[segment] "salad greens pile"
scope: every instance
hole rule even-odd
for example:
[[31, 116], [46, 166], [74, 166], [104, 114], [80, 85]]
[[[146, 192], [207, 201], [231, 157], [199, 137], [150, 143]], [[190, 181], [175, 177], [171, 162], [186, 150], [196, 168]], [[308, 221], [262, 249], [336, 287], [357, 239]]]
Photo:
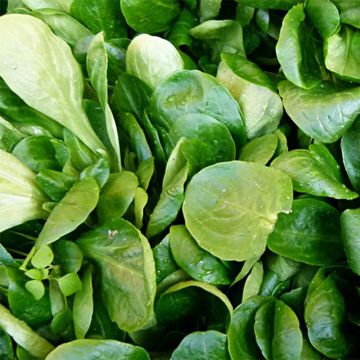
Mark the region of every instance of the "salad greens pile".
[[360, 1], [351, 0], [0, 0], [0, 359], [175, 360], [248, 360], [360, 359], [360, 77]]

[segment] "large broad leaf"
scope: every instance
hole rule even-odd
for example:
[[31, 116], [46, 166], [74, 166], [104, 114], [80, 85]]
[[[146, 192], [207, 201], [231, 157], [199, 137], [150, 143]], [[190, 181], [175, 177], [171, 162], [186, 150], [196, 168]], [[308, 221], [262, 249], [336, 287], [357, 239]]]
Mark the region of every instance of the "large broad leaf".
[[199, 359], [207, 359], [226, 360], [230, 359], [227, 349], [227, 340], [226, 335], [214, 330], [210, 330], [205, 332], [194, 332], [186, 336], [172, 354], [170, 360]]
[[359, 29], [360, 29], [360, 9], [359, 5], [358, 0], [331, 0], [337, 7], [339, 9], [340, 13], [340, 19], [342, 23], [346, 24], [351, 25]]
[[1, 188], [0, 209], [0, 231], [2, 231], [30, 220], [45, 218], [46, 214], [42, 208], [43, 204], [47, 199], [38, 187], [35, 181], [35, 174], [14, 156], [0, 149], [0, 184]]
[[282, 103], [271, 82], [267, 75], [255, 64], [247, 60], [242, 55], [222, 54], [222, 61], [219, 66], [217, 74], [217, 78], [222, 84], [226, 86], [231, 93], [238, 102], [244, 116], [248, 139], [269, 133], [273, 132], [278, 126], [283, 113]]
[[350, 267], [352, 271], [359, 275], [360, 275], [360, 235], [359, 231], [360, 227], [360, 209], [346, 209], [342, 214], [340, 219], [341, 225], [341, 232], [344, 243], [344, 247], [346, 256]]
[[360, 190], [360, 157], [358, 156], [358, 152], [360, 145], [360, 121], [355, 121], [355, 123], [346, 131], [341, 140], [341, 149], [343, 161], [347, 174], [353, 187], [359, 192]]
[[232, 359], [257, 360], [261, 358], [261, 353], [259, 348], [256, 343], [254, 330], [253, 328], [255, 320], [255, 314], [260, 307], [271, 299], [270, 297], [256, 296], [244, 302], [235, 309], [227, 332], [229, 351]]
[[271, 166], [277, 168], [290, 176], [293, 181], [293, 186], [295, 191], [302, 192], [317, 196], [325, 196], [340, 199], [346, 199], [350, 200], [359, 196], [356, 193], [348, 189], [342, 182], [342, 176], [336, 161], [324, 145], [317, 144], [309, 146], [310, 151], [301, 149], [288, 152], [281, 155], [272, 162]]
[[83, 23], [95, 34], [104, 31], [106, 39], [109, 39], [127, 37], [126, 25], [124, 20], [121, 15], [119, 3], [118, 1], [106, 0], [89, 0], [85, 1], [81, 0], [73, 0], [71, 3], [71, 14], [76, 18]]
[[310, 287], [305, 302], [305, 310], [304, 317], [307, 328], [309, 339], [312, 345], [319, 351], [327, 357], [336, 359], [345, 357], [350, 349], [350, 343], [349, 338], [345, 332], [346, 312], [344, 299], [331, 275], [320, 281], [316, 275], [312, 282], [313, 286]]
[[331, 143], [337, 141], [351, 125], [360, 113], [360, 87], [347, 87], [332, 85], [325, 82], [310, 90], [304, 90], [293, 85], [287, 81], [279, 83], [280, 96], [281, 95], [286, 112], [299, 128], [309, 136], [320, 142], [327, 143]]
[[306, 4], [306, 13], [310, 18], [312, 22], [318, 30], [323, 38], [326, 39], [330, 36], [334, 34], [339, 28], [340, 24], [340, 16], [339, 12], [337, 8], [331, 0], [324, 0], [320, 1], [316, 0], [309, 0]]
[[150, 360], [149, 356], [145, 350], [140, 347], [125, 343], [113, 340], [84, 339], [86, 340], [76, 340], [60, 345], [46, 357], [46, 360], [62, 360], [67, 358], [74, 360], [84, 360], [82, 359], [95, 360], [99, 359], [114, 360], [124, 359], [131, 360]]
[[121, 0], [120, 2], [122, 11], [128, 25], [138, 32], [149, 33], [158, 33], [167, 30], [180, 12], [180, 8], [178, 0]]
[[290, 211], [292, 202], [292, 188], [290, 178], [281, 172], [255, 163], [249, 163], [238, 161], [215, 164], [202, 170], [192, 178], [186, 190], [183, 210], [186, 226], [191, 234], [201, 247], [220, 259], [243, 261], [260, 255], [264, 252], [267, 237], [273, 230], [279, 213]]
[[77, 136], [92, 150], [101, 149], [106, 150], [92, 128], [82, 106], [83, 80], [79, 65], [75, 60], [68, 45], [64, 41], [53, 34], [48, 26], [40, 20], [28, 15], [16, 14], [2, 16], [0, 22], [0, 41], [2, 45], [0, 51], [0, 56], [7, 60], [0, 63], [0, 76], [4, 79], [8, 86], [30, 106], [53, 119], [70, 130]]
[[339, 214], [336, 209], [324, 202], [314, 199], [299, 199], [294, 201], [291, 214], [280, 214], [273, 233], [270, 236], [267, 244], [272, 251], [279, 254], [298, 261], [313, 265], [325, 265], [332, 264], [343, 256], [343, 246], [340, 231]]
[[81, 236], [77, 243], [87, 257], [95, 263], [100, 273], [102, 290], [106, 307], [112, 321], [116, 322], [120, 329], [127, 331], [135, 331], [145, 326], [153, 318], [153, 305], [155, 294], [155, 267], [151, 248], [146, 238], [130, 223], [122, 219], [118, 219], [111, 223], [99, 227]]
[[293, 7], [285, 16], [281, 28], [278, 42], [276, 46], [276, 52], [278, 60], [287, 79], [297, 86], [307, 89], [311, 88], [321, 81], [321, 76], [319, 64], [317, 62], [316, 55], [319, 46], [316, 41], [311, 31], [304, 22], [305, 16], [303, 5], [300, 4]]
[[325, 62], [326, 67], [340, 77], [346, 80], [354, 81], [360, 83], [360, 31], [352, 30], [350, 27], [344, 26], [341, 31], [333, 35], [326, 40], [324, 48]]
[[238, 105], [226, 88], [221, 85], [214, 77], [196, 70], [183, 70], [171, 76], [159, 85], [155, 90], [152, 97], [150, 108], [152, 120], [157, 128], [169, 131], [172, 125], [182, 116], [192, 113], [198, 113], [210, 116], [226, 125], [233, 136], [236, 144], [240, 144], [244, 143], [246, 135], [244, 125]]

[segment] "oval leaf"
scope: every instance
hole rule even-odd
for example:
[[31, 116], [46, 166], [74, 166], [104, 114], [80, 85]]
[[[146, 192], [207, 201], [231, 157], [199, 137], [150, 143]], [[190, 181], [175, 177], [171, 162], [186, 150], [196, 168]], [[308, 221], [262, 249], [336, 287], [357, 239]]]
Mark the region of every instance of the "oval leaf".
[[243, 261], [261, 255], [264, 251], [267, 238], [272, 231], [277, 220], [278, 213], [290, 211], [292, 200], [292, 188], [290, 179], [283, 173], [258, 164], [237, 161], [214, 164], [204, 169], [194, 176], [186, 189], [183, 210], [186, 226], [191, 234], [200, 246], [215, 256], [225, 260], [232, 260]]

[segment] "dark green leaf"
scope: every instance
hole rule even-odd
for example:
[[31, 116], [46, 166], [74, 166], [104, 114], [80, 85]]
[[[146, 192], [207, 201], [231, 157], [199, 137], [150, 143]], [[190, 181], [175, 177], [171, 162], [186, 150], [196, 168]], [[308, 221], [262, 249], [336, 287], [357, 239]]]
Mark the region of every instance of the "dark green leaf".
[[309, 198], [311, 199], [299, 199], [294, 201], [291, 214], [280, 214], [273, 233], [269, 236], [267, 244], [271, 250], [279, 254], [301, 262], [313, 265], [325, 265], [332, 264], [343, 256], [343, 246], [340, 231], [339, 214], [337, 210], [325, 202]]
[[189, 359], [198, 360], [202, 359], [215, 360], [226, 360], [230, 359], [227, 349], [227, 340], [226, 335], [219, 332], [210, 330], [205, 332], [196, 332], [192, 333], [185, 337], [179, 345], [172, 354], [170, 360], [180, 360]]
[[177, 264], [187, 272], [193, 279], [206, 282], [215, 285], [226, 285], [231, 283], [231, 275], [229, 269], [223, 264], [221, 260], [211, 255], [211, 254], [199, 247], [186, 229], [184, 225], [175, 225], [170, 228], [170, 246], [172, 254]]
[[306, 134], [318, 141], [324, 143], [332, 143], [339, 139], [351, 125], [360, 114], [360, 87], [348, 87], [332, 85], [324, 82], [310, 90], [304, 90], [293, 85], [287, 81], [279, 83], [280, 94], [283, 99], [284, 106], [287, 113], [297, 126]]
[[316, 56], [318, 49], [318, 45], [314, 36], [304, 22], [305, 18], [304, 8], [302, 4], [295, 6], [288, 12], [284, 18], [280, 33], [278, 42], [276, 46], [276, 52], [278, 60], [287, 79], [301, 88], [308, 89], [312, 88], [321, 81], [321, 77], [320, 68]]
[[158, 33], [167, 30], [180, 12], [179, 2], [176, 0], [148, 0], [144, 2], [143, 0], [121, 0], [120, 3], [122, 12], [128, 25], [138, 32], [147, 33]]
[[[288, 152], [281, 155], [272, 162], [271, 166], [283, 171], [292, 178], [294, 190], [317, 196], [326, 196], [338, 199], [353, 199], [359, 197], [356, 193], [348, 189], [342, 182], [340, 170], [331, 154], [324, 145], [310, 145], [310, 151], [301, 149]], [[322, 153], [313, 150], [320, 149]]]

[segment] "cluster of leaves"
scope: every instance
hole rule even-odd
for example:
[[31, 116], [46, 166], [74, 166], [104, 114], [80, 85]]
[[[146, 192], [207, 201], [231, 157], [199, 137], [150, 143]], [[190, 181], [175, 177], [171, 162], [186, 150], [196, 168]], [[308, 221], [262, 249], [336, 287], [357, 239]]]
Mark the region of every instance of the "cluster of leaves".
[[0, 1], [0, 141], [0, 359], [100, 359], [210, 359], [223, 360], [359, 358], [360, 294], [360, 155], [360, 3], [356, 0], [33, 0]]

